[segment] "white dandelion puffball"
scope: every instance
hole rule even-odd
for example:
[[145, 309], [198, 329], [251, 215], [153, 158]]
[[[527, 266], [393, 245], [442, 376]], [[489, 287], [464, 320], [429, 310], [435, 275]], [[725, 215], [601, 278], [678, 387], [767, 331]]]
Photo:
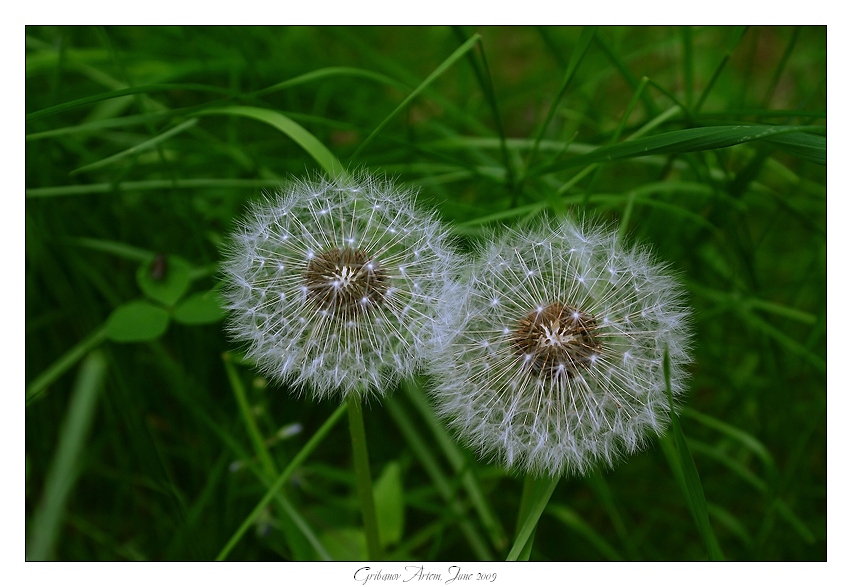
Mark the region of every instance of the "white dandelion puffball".
[[614, 231], [552, 218], [525, 233], [510, 230], [493, 238], [472, 262], [465, 301], [459, 311], [459, 325], [454, 340], [437, 353], [431, 365], [437, 409], [463, 441], [484, 457], [532, 475], [585, 474], [598, 464], [613, 465], [620, 455], [640, 449], [649, 433], [662, 434], [669, 421], [669, 406], [663, 369], [664, 349], [669, 349], [672, 395], [682, 394], [689, 355], [689, 314], [685, 306], [683, 290], [645, 248], [622, 248]]
[[428, 342], [434, 337], [434, 320], [441, 312], [436, 306], [450, 268], [457, 264], [446, 231], [432, 214], [419, 211], [414, 205], [414, 193], [364, 172], [350, 176], [293, 182], [250, 209], [225, 249], [223, 293], [229, 313], [228, 329], [233, 338], [246, 344], [246, 355], [269, 377], [311, 392], [314, 397], [382, 396], [399, 377], [410, 375], [419, 365]]

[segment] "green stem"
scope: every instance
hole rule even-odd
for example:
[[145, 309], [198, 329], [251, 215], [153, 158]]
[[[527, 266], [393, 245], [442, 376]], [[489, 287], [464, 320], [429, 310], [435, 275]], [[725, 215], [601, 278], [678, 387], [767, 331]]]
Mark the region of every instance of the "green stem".
[[[230, 355], [226, 352], [223, 356], [223, 363], [255, 450], [255, 455], [260, 461], [261, 465], [260, 470], [253, 466], [251, 458], [247, 456], [244, 460], [247, 467], [268, 486], [278, 475], [278, 470], [270, 452], [267, 447], [251, 409], [244, 385], [232, 362]], [[276, 498], [276, 502], [282, 514], [282, 522], [286, 524], [288, 517], [291, 524], [300, 531], [323, 560], [331, 560], [330, 556], [307, 523], [281, 492]]]
[[[518, 534], [530, 512], [532, 498], [535, 491], [535, 478], [527, 474], [524, 479], [521, 500], [515, 527]], [[535, 535], [535, 529], [521, 551], [518, 556], [518, 560], [528, 561], [529, 559]]]
[[368, 557], [372, 560], [381, 560], [381, 553], [376, 514], [372, 486], [366, 437], [362, 410], [359, 398], [354, 394], [350, 394], [347, 401], [353, 452], [353, 463], [356, 475], [358, 491], [366, 537]]
[[340, 406], [302, 448], [269, 488], [264, 496], [241, 525], [218, 555], [216, 561], [224, 560], [249, 527], [268, 504], [279, 492], [282, 487], [294, 473], [296, 468], [309, 456], [320, 442], [327, 436], [331, 429], [344, 413], [344, 407]]
[[60, 429], [56, 452], [47, 472], [42, 499], [34, 515], [31, 527], [32, 535], [26, 551], [26, 559], [40, 561], [52, 559], [56, 542], [60, 537], [66, 504], [81, 470], [86, 439], [96, 408], [97, 399], [107, 373], [107, 362], [102, 352], [97, 350], [88, 355], [81, 367]]
[[[559, 477], [547, 478], [533, 478], [528, 476], [525, 480], [523, 496], [519, 513], [519, 528], [515, 542], [506, 560], [509, 561], [528, 560], [532, 546], [534, 530], [559, 480]], [[520, 525], [521, 520], [524, 524]]]
[[446, 428], [437, 418], [424, 394], [422, 386], [417, 380], [409, 379], [402, 381], [402, 387], [415, 407], [420, 413], [424, 421], [431, 430], [438, 444], [457, 475], [461, 475], [462, 484], [466, 490], [482, 524], [488, 533], [497, 552], [505, 551], [508, 545], [508, 541], [503, 528], [488, 502], [481, 484], [458, 445], [454, 442]]
[[432, 452], [433, 444], [427, 442], [420, 434], [414, 426], [407, 412], [400, 404], [396, 396], [391, 396], [385, 403], [388, 412], [395, 421], [400, 432], [430, 478], [438, 493], [445, 501], [450, 510], [452, 518], [458, 524], [462, 534], [467, 540], [476, 557], [481, 561], [490, 561], [495, 559], [490, 551], [487, 543], [480, 535], [470, 519], [466, 514], [462, 502], [457, 496], [454, 486], [443, 472], [437, 458]]
[[254, 447], [256, 455], [261, 462], [264, 472], [271, 477], [274, 477], [277, 473], [276, 467], [266, 446], [263, 436], [258, 428], [251, 409], [243, 384], [232, 363], [228, 354], [223, 355], [223, 356], [223, 363], [233, 391]]
[[30, 405], [34, 400], [39, 399], [48, 386], [76, 364], [87, 353], [101, 344], [106, 338], [106, 327], [102, 326], [69, 350], [36, 378], [26, 389], [26, 406]]

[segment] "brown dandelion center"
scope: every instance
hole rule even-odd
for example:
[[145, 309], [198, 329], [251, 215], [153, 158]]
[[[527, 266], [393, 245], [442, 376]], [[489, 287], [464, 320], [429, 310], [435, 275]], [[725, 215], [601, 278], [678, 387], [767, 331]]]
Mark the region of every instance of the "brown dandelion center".
[[307, 289], [307, 297], [321, 309], [349, 319], [365, 314], [381, 304], [387, 291], [389, 278], [377, 261], [360, 249], [346, 248], [333, 248], [321, 252], [310, 260], [304, 274], [304, 284]]
[[595, 336], [597, 325], [594, 316], [570, 305], [555, 302], [542, 309], [535, 309], [519, 321], [515, 330], [511, 335], [511, 344], [516, 353], [534, 373], [549, 376], [562, 376], [573, 377], [579, 369], [589, 367], [596, 356], [601, 351], [601, 346]]

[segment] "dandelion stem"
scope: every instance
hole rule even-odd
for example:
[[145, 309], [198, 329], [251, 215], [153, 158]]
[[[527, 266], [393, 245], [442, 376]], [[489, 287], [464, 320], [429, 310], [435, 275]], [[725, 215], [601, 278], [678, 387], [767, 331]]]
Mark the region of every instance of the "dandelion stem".
[[509, 561], [528, 560], [529, 558], [534, 538], [534, 532], [538, 522], [559, 480], [559, 476], [536, 478], [528, 475], [525, 479], [518, 519], [518, 530], [515, 542], [506, 560]]
[[353, 463], [357, 480], [358, 492], [366, 536], [368, 557], [372, 560], [381, 560], [381, 553], [369, 462], [364, 422], [360, 401], [355, 394], [350, 394], [347, 399], [353, 454]]

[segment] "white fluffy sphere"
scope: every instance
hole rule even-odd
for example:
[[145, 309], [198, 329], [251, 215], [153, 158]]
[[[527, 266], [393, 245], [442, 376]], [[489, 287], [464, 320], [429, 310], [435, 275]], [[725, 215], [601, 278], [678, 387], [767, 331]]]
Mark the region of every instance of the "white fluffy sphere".
[[670, 354], [672, 392], [675, 397], [684, 392], [685, 366], [689, 361], [689, 314], [685, 306], [683, 290], [664, 267], [655, 261], [647, 249], [622, 247], [615, 232], [603, 228], [550, 218], [526, 233], [509, 230], [496, 234], [472, 262], [464, 303], [460, 305], [454, 339], [437, 351], [431, 364], [437, 408], [463, 441], [485, 457], [532, 475], [584, 474], [597, 464], [612, 465], [619, 455], [639, 450], [650, 433], [662, 434], [669, 422], [669, 407], [663, 370], [664, 349]]
[[453, 266], [458, 265], [444, 229], [432, 213], [423, 213], [414, 206], [414, 193], [374, 176], [363, 173], [350, 176], [293, 182], [252, 207], [227, 245], [223, 269], [225, 284], [223, 291], [229, 313], [228, 329], [235, 340], [245, 343], [247, 356], [271, 379], [291, 383], [317, 397], [382, 396], [398, 378], [414, 373], [435, 335], [436, 320], [442, 321], [439, 295]]

